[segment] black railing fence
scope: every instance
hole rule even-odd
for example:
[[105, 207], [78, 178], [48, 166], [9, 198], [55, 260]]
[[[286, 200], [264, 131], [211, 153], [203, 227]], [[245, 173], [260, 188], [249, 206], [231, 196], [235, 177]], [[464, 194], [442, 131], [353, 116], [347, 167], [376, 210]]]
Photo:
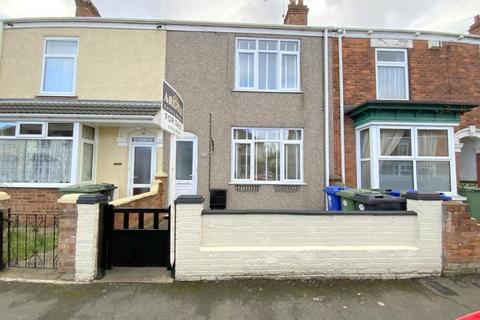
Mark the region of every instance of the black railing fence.
[[57, 267], [59, 227], [58, 215], [53, 214], [16, 214], [8, 212], [6, 224], [7, 224], [7, 234], [3, 238], [6, 243], [6, 254], [4, 249], [3, 257], [8, 267], [53, 269]]

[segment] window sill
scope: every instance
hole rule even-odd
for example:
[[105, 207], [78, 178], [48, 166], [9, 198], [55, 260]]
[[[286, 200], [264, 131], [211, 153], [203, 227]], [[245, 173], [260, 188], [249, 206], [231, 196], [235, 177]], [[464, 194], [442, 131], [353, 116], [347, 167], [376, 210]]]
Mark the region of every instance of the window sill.
[[247, 182], [241, 182], [231, 181], [230, 180], [229, 185], [266, 185], [281, 186], [285, 185], [292, 186], [303, 186], [307, 184], [303, 182], [276, 182], [278, 181], [272, 182], [261, 182], [257, 181]]
[[270, 93], [289, 94], [303, 94], [303, 91], [299, 90], [264, 90], [246, 89], [233, 89], [232, 92], [237, 92], [256, 93]]
[[77, 97], [73, 92], [73, 94], [69, 94], [63, 93], [64, 94], [46, 93], [40, 93], [36, 95], [36, 98], [65, 98], [74, 99], [78, 99], [78, 95]]

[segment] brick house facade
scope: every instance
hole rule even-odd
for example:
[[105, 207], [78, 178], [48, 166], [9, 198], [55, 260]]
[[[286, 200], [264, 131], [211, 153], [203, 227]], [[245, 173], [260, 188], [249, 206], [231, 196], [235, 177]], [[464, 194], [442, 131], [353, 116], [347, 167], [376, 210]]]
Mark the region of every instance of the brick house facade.
[[[461, 41], [444, 41], [429, 49], [429, 40], [411, 40], [411, 47], [407, 49], [408, 55], [408, 91], [409, 101], [429, 101], [480, 103], [480, 52], [478, 44], [461, 43]], [[376, 67], [375, 52], [376, 48], [371, 45], [371, 38], [359, 38], [349, 37], [348, 33], [342, 38], [343, 66], [344, 105], [347, 110], [359, 105], [365, 101], [377, 99], [376, 90]], [[333, 151], [335, 165], [332, 174], [341, 176], [341, 160], [340, 129], [340, 101], [338, 42], [337, 38], [332, 38], [332, 97], [334, 126], [335, 130]], [[346, 115], [345, 120], [345, 184], [356, 187], [357, 181], [357, 173], [355, 128], [352, 119]], [[460, 125], [455, 128], [455, 133], [472, 125], [480, 128], [480, 108], [462, 114]], [[459, 167], [460, 157], [456, 162]]]

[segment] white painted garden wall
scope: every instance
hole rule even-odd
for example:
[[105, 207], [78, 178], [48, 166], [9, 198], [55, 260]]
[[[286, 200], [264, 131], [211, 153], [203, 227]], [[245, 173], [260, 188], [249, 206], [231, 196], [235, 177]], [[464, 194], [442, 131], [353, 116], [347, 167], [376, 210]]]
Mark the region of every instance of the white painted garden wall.
[[408, 210], [415, 211], [418, 215], [343, 215], [339, 213], [333, 215], [298, 213], [260, 213], [250, 214], [226, 212], [225, 214], [202, 214], [203, 203], [182, 204], [181, 199], [177, 205], [176, 219], [175, 280], [201, 280], [260, 277], [299, 278], [333, 277], [344, 278], [405, 278], [441, 274], [441, 240], [442, 224], [441, 201], [408, 201]]

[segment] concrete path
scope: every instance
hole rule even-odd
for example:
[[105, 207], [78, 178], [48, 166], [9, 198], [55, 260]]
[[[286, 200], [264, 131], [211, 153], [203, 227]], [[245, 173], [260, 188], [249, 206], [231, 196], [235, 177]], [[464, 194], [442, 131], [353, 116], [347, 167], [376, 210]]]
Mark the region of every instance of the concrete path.
[[117, 284], [101, 283], [78, 285], [33, 284], [13, 282], [0, 282], [0, 320], [20, 319], [43, 319], [47, 320], [68, 319], [219, 319], [259, 319], [263, 320], [274, 319], [389, 319], [422, 319], [454, 319], [459, 316], [480, 309], [480, 277], [463, 277], [452, 279], [444, 279], [440, 278], [420, 280], [382, 281], [234, 281], [199, 283], [145, 284]]

